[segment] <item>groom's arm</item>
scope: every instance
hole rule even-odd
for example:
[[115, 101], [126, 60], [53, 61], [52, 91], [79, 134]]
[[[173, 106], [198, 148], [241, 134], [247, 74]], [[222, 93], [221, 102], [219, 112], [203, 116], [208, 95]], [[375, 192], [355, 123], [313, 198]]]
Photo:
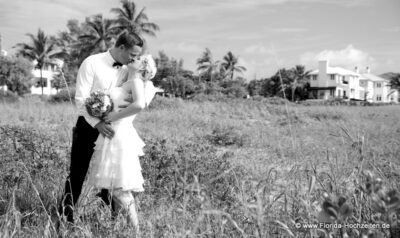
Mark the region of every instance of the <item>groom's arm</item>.
[[132, 85], [132, 96], [133, 102], [131, 103], [125, 108], [115, 113], [110, 113], [105, 119], [106, 122], [111, 122], [130, 116], [138, 113], [144, 109], [145, 108], [145, 104], [144, 85], [143, 80], [139, 77], [134, 77]]
[[93, 86], [94, 78], [94, 69], [91, 61], [87, 57], [82, 63], [79, 69], [77, 77], [76, 90], [75, 99], [78, 110], [79, 115], [83, 116], [88, 123], [94, 128], [100, 121], [98, 118], [90, 116], [87, 111], [85, 105], [85, 99], [90, 97], [91, 90]]

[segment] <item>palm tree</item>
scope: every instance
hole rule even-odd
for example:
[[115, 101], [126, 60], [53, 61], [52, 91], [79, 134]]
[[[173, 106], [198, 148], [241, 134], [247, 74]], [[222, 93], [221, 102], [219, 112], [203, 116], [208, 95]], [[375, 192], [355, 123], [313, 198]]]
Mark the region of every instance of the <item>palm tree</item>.
[[40, 28], [36, 36], [32, 34], [28, 33], [27, 36], [29, 36], [31, 40], [31, 44], [19, 43], [13, 47], [17, 48], [17, 54], [36, 62], [35, 68], [40, 69], [40, 82], [42, 90], [42, 96], [43, 94], [43, 89], [44, 85], [42, 73], [43, 68], [46, 64], [50, 63], [52, 59], [60, 57], [66, 53], [56, 48], [55, 41], [53, 41], [47, 36], [45, 34]]
[[390, 88], [400, 90], [400, 74], [396, 75], [390, 78], [390, 80], [389, 84]]
[[128, 30], [129, 33], [135, 33], [140, 36], [145, 35], [152, 36], [156, 36], [155, 32], [160, 30], [158, 25], [149, 21], [147, 14], [145, 12], [145, 8], [142, 8], [138, 13], [136, 4], [132, 1], [126, 0], [121, 0], [122, 6], [121, 8], [111, 8], [111, 12], [117, 15], [116, 25], [114, 28], [121, 30]]
[[295, 101], [295, 93], [296, 89], [300, 88], [303, 89], [308, 82], [309, 76], [310, 78], [310, 72], [312, 71], [307, 71], [305, 70], [305, 66], [301, 65], [296, 65], [295, 67], [291, 69], [290, 80], [291, 81], [289, 86], [291, 90], [292, 98], [291, 96], [292, 101]]
[[247, 69], [243, 66], [236, 65], [238, 64], [238, 57], [234, 56], [232, 52], [230, 51], [223, 57], [223, 61], [221, 65], [225, 70], [226, 71], [230, 73], [230, 79], [233, 80], [234, 72], [243, 73]]
[[98, 14], [90, 18], [86, 18], [85, 27], [87, 33], [79, 36], [78, 38], [79, 42], [75, 47], [79, 48], [82, 53], [82, 58], [86, 58], [89, 55], [105, 51], [112, 46], [115, 35], [115, 31], [113, 31], [112, 26], [112, 20], [106, 19], [103, 18], [102, 14]]
[[219, 61], [214, 61], [210, 49], [206, 48], [201, 57], [197, 59], [197, 62], [196, 62], [198, 66], [197, 70], [199, 71], [199, 76], [203, 75], [201, 74], [206, 74], [210, 77], [210, 81], [213, 81], [214, 79], [215, 74], [220, 73], [221, 73], [221, 65]]

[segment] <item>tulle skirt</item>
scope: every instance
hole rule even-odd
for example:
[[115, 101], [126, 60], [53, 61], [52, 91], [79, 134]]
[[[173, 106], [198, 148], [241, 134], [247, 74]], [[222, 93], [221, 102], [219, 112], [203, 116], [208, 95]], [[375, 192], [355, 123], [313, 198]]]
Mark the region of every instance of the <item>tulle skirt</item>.
[[143, 184], [144, 180], [142, 176], [139, 156], [144, 155], [143, 148], [145, 144], [139, 136], [132, 124], [132, 118], [126, 118], [112, 123], [113, 128], [115, 133], [113, 138], [111, 139], [106, 138], [101, 135], [97, 139], [89, 170], [88, 184], [96, 188], [115, 189], [121, 189], [127, 191], [131, 191], [140, 192], [144, 191]]

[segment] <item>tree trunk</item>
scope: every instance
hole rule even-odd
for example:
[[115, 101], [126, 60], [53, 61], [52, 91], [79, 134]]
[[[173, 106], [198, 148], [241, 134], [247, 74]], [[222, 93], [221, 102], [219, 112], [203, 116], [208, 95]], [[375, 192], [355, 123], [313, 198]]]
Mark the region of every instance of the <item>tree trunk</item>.
[[42, 74], [42, 66], [40, 69], [40, 79], [41, 87], [42, 91], [41, 89], [42, 93], [42, 97], [44, 94], [44, 86]]
[[295, 98], [295, 92], [296, 88], [294, 87], [292, 87], [292, 102], [296, 101], [295, 100], [294, 96]]

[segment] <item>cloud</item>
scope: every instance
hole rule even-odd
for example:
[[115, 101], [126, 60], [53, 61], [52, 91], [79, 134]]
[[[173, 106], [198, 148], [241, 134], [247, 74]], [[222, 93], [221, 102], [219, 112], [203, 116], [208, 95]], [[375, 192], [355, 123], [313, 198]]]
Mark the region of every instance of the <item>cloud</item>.
[[266, 47], [264, 45], [260, 44], [253, 44], [255, 45], [251, 45], [245, 48], [244, 51], [245, 53], [254, 54], [266, 54], [268, 51]]
[[340, 50], [325, 50], [318, 53], [310, 52], [303, 53], [300, 57], [300, 62], [305, 65], [311, 67], [315, 67], [318, 63], [319, 60], [329, 60], [331, 66], [340, 66], [351, 69], [355, 66], [371, 66], [375, 64], [375, 59], [367, 53], [355, 48], [351, 45], [349, 45], [345, 48]]
[[[166, 50], [169, 52], [172, 52], [182, 54], [182, 53], [189, 54], [196, 54], [200, 55], [201, 53], [205, 48], [200, 46], [200, 45], [187, 41], [180, 41], [182, 42], [172, 43], [166, 43], [159, 45], [157, 45], [157, 48], [161, 49]], [[151, 47], [152, 49], [155, 47]]]
[[275, 28], [277, 29], [273, 29], [272, 31], [280, 33], [295, 33], [306, 32], [309, 30], [305, 28]]
[[191, 53], [200, 53], [200, 52], [205, 49], [196, 44], [192, 43], [184, 42], [180, 42], [175, 46], [175, 50], [182, 52]]
[[396, 33], [400, 32], [400, 26], [395, 26], [391, 27], [382, 29], [382, 31], [387, 32]]
[[269, 54], [271, 55], [276, 54], [275, 50], [270, 46], [271, 47], [267, 47], [260, 43], [252, 45], [251, 45], [245, 48], [244, 51], [245, 53], [250, 54]]
[[247, 70], [244, 74], [244, 75], [248, 80], [252, 80], [256, 78], [258, 79], [272, 76], [273, 75], [277, 72], [279, 68], [281, 68], [285, 66], [285, 61], [284, 61], [273, 56], [269, 56], [259, 60], [255, 58], [240, 57], [239, 60], [239, 65], [245, 66]]

